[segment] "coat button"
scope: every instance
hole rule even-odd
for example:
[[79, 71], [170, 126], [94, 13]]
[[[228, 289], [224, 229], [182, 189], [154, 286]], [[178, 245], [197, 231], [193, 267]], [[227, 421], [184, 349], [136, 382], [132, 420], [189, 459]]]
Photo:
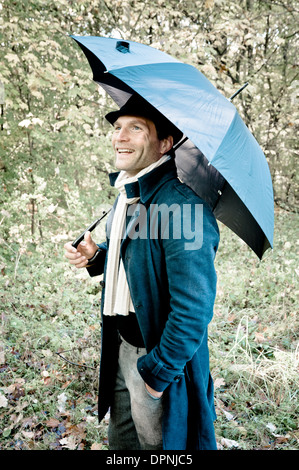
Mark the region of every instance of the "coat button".
[[180, 380], [181, 376], [177, 375], [179, 376], [174, 377], [174, 381], [178, 381], [177, 382]]
[[101, 280], [103, 281], [100, 281], [100, 285], [103, 289], [105, 286], [105, 281]]

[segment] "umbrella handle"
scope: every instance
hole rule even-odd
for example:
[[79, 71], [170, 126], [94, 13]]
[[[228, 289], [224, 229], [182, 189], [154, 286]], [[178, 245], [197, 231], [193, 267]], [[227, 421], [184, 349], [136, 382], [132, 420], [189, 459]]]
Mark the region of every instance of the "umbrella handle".
[[85, 233], [88, 231], [90, 231], [90, 232], [96, 228], [96, 227], [100, 222], [111, 210], [110, 208], [108, 211], [104, 212], [102, 216], [91, 224], [91, 225], [84, 230], [72, 244], [73, 248], [74, 246], [76, 249], [79, 244], [84, 238]]

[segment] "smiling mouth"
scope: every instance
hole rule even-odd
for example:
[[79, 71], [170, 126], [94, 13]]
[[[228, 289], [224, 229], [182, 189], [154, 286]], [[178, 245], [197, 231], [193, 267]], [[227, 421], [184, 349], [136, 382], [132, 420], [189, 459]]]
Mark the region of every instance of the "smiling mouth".
[[133, 149], [121, 148], [117, 148], [117, 152], [120, 154], [129, 154], [134, 152], [134, 150]]

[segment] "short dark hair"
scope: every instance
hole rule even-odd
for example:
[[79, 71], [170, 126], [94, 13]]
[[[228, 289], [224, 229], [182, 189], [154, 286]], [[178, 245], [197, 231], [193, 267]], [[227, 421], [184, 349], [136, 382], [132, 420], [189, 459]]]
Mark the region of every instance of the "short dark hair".
[[[156, 123], [153, 121], [154, 124], [157, 132], [157, 136], [160, 141], [161, 141], [168, 138], [170, 136], [172, 136], [171, 131], [170, 129], [162, 126], [159, 126], [157, 127]], [[173, 145], [171, 149], [167, 151], [167, 154], [173, 157], [175, 156], [175, 151], [173, 147]], [[174, 141], [173, 143], [175, 143]]]

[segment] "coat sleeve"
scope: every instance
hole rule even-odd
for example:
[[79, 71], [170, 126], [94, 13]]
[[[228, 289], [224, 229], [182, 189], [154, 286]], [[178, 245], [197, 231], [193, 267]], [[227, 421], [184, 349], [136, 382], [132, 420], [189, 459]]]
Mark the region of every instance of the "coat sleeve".
[[214, 265], [214, 261], [219, 241], [219, 230], [214, 216], [208, 207], [203, 203], [202, 220], [202, 245], [194, 249], [190, 249], [190, 239], [186, 235], [180, 238], [170, 237], [162, 240], [162, 244], [168, 280], [168, 285], [170, 300], [170, 312], [159, 343], [147, 354], [139, 358], [137, 366], [139, 372], [143, 379], [149, 386], [158, 391], [163, 391], [172, 382], [179, 381], [184, 373], [185, 364], [190, 361], [206, 336], [207, 327], [213, 316], [213, 310], [216, 293], [216, 273]]
[[104, 269], [105, 261], [107, 250], [107, 245], [105, 241], [104, 243], [100, 244], [98, 244], [99, 249], [101, 250], [98, 257], [96, 258], [96, 262], [95, 264], [91, 266], [86, 268], [90, 276], [92, 277], [103, 274]]

